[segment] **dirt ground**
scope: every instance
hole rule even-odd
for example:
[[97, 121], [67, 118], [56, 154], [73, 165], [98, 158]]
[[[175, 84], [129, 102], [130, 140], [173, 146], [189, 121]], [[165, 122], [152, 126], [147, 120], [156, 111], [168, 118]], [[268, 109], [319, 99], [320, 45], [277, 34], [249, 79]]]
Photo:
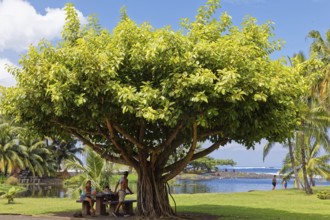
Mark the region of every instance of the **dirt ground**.
[[[186, 220], [217, 220], [221, 219], [220, 217], [206, 214], [202, 213], [177, 213], [177, 217], [175, 218], [160, 218], [163, 220], [181, 220], [179, 219]], [[136, 216], [124, 217], [117, 217], [117, 218], [111, 215], [112, 216], [98, 216], [94, 217], [90, 216], [84, 216], [80, 218], [73, 217], [74, 215], [74, 213], [59, 213], [55, 215], [54, 216], [61, 217], [66, 217], [70, 219], [88, 219], [101, 220], [118, 219], [137, 220], [143, 220], [146, 218], [141, 218]]]
[[[0, 220], [92, 220], [90, 219], [97, 220], [112, 220], [116, 219], [139, 220], [147, 220], [146, 218], [142, 218], [137, 216], [121, 217], [117, 217], [117, 218], [111, 215], [105, 215], [97, 216], [93, 217], [89, 215], [79, 217], [75, 217], [75, 213], [71, 212], [63, 212], [59, 213], [46, 215], [36, 215], [38, 216], [31, 215], [9, 214], [0, 214]], [[177, 217], [171, 218], [161, 218], [161, 220], [218, 220], [223, 219], [220, 217], [206, 214], [198, 213], [192, 213], [189, 212], [185, 213], [177, 213]]]

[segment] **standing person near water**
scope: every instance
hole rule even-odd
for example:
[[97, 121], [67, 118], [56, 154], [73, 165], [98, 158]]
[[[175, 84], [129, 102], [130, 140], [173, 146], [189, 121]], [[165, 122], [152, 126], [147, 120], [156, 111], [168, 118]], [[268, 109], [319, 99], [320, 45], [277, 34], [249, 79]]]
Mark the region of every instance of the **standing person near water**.
[[272, 190], [275, 190], [277, 182], [276, 177], [276, 175], [274, 175], [272, 179], [272, 183], [273, 187]]
[[284, 189], [287, 189], [287, 183], [288, 183], [286, 178], [283, 178], [282, 182]]

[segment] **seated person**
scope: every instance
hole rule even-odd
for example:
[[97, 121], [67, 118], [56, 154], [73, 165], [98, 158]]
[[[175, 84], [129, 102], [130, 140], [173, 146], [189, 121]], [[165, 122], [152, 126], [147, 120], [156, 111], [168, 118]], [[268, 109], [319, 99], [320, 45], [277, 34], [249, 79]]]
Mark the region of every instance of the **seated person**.
[[112, 192], [109, 186], [108, 185], [104, 187], [103, 192], [105, 194], [110, 194]]
[[103, 192], [104, 196], [104, 200], [107, 201], [111, 200], [111, 197], [113, 193], [108, 185], [104, 187]]
[[95, 191], [91, 184], [91, 180], [89, 180], [86, 182], [85, 191], [85, 201], [88, 201], [90, 206], [90, 214], [93, 216], [95, 216], [95, 209], [93, 208], [94, 204], [94, 197], [96, 193], [96, 189]]

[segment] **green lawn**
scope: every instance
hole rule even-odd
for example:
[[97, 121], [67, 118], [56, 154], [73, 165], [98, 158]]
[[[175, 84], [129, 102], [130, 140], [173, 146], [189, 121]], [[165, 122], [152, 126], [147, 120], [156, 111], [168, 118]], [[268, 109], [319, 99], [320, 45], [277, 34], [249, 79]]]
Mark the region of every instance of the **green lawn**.
[[305, 220], [330, 219], [330, 200], [319, 200], [315, 194], [308, 196], [303, 191], [295, 190], [277, 190], [273, 191], [257, 191], [242, 193], [218, 194], [200, 194], [196, 195], [192, 194], [178, 195], [177, 197], [178, 211], [207, 213], [216, 215], [226, 220], [233, 219], [265, 219], [269, 220], [273, 219], [290, 220]]
[[[242, 193], [230, 193], [226, 194], [222, 193], [194, 194], [182, 194], [174, 195], [177, 205], [177, 212], [193, 212], [213, 214], [219, 216], [220, 220], [239, 219], [243, 219], [256, 220], [254, 219], [277, 220], [307, 220], [330, 219], [330, 200], [321, 200], [317, 198], [316, 194], [308, 196], [303, 191], [295, 190], [276, 190], [274, 191], [257, 191]], [[15, 204], [8, 205], [5, 199], [0, 200], [0, 213], [14, 213], [38, 215], [52, 214], [60, 212], [74, 212], [80, 210], [82, 204], [77, 204], [74, 199], [42, 198], [15, 198]], [[330, 190], [330, 187], [323, 187], [316, 190], [325, 189]]]

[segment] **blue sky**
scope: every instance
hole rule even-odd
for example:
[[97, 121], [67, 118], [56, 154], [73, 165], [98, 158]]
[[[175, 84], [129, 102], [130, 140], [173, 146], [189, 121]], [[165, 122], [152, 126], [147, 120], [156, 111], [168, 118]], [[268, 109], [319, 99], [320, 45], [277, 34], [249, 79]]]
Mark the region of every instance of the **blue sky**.
[[[187, 18], [194, 19], [198, 8], [206, 2], [206, 0], [168, 0], [164, 1], [156, 0], [73, 0], [69, 1], [63, 0], [0, 0], [0, 85], [11, 86], [15, 84], [14, 79], [5, 71], [4, 65], [18, 65], [20, 54], [26, 53], [28, 46], [36, 43], [43, 38], [53, 41], [59, 39], [61, 35], [61, 29], [65, 19], [63, 8], [66, 2], [72, 2], [78, 11], [82, 22], [86, 22], [87, 15], [95, 14], [99, 19], [102, 26], [110, 30], [114, 28], [119, 20], [121, 7], [126, 6], [128, 15], [138, 23], [148, 22], [153, 26], [157, 28], [169, 25], [174, 29], [178, 29], [181, 18]], [[317, 30], [324, 34], [330, 27], [330, 0], [222, 0], [216, 16], [225, 11], [232, 17], [234, 25], [239, 25], [247, 15], [255, 17], [260, 25], [268, 20], [274, 23], [275, 39], [280, 39], [286, 42], [282, 50], [272, 55], [273, 59], [290, 56], [302, 50], [307, 55], [311, 40], [306, 38], [309, 31]], [[244, 147], [234, 143], [223, 148], [210, 155], [217, 158], [233, 159], [241, 166], [280, 166], [286, 152], [287, 151], [278, 146], [273, 150], [264, 163], [262, 159], [262, 143], [253, 150], [246, 151]]]

